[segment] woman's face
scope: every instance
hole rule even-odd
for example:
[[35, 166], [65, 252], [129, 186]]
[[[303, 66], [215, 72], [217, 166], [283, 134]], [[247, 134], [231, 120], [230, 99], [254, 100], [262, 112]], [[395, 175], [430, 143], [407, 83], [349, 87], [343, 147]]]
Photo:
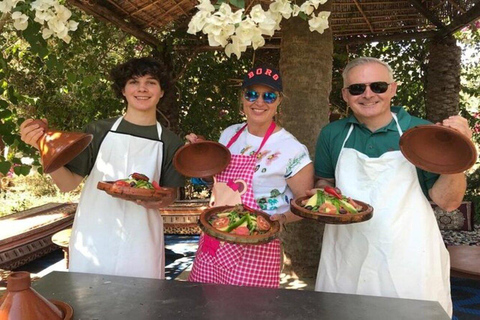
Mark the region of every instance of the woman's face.
[[[242, 93], [242, 97], [243, 111], [247, 118], [248, 124], [256, 124], [263, 125], [271, 122], [281, 101], [281, 98], [279, 92], [265, 85], [255, 85], [245, 89]], [[276, 99], [272, 99], [275, 95]]]
[[164, 92], [161, 87], [159, 81], [153, 77], [149, 75], [137, 77], [128, 80], [123, 90], [123, 95], [124, 95], [128, 105], [128, 108], [133, 108], [140, 111], [147, 111], [152, 109], [156, 109], [156, 107], [159, 101], [163, 96]]

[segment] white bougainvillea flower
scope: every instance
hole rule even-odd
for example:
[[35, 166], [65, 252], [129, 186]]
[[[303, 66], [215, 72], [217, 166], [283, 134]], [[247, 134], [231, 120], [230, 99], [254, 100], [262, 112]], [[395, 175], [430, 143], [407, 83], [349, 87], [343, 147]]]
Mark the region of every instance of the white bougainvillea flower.
[[[228, 2], [222, 2], [216, 11], [210, 0], [199, 0], [199, 5], [196, 6], [199, 11], [193, 16], [188, 26], [188, 33], [195, 34], [201, 31], [208, 36], [209, 46], [222, 46], [229, 57], [234, 53], [238, 59], [250, 44], [255, 49], [263, 46], [265, 43], [264, 35], [269, 36], [273, 36], [276, 30], [280, 30], [280, 24], [283, 18], [287, 19], [293, 16], [297, 16], [302, 12], [311, 17], [309, 21], [309, 27], [311, 31], [316, 31], [322, 34], [328, 26], [328, 22], [329, 12], [322, 11], [316, 17], [314, 12], [318, 8], [320, 4], [324, 4], [328, 0], [307, 0], [300, 6], [293, 4], [291, 0], [275, 0], [269, 5], [269, 9], [266, 12], [260, 4], [253, 6], [248, 14], [244, 16], [244, 8], [233, 12]], [[66, 36], [63, 30], [57, 37]], [[35, 0], [38, 1], [57, 1], [55, 0]], [[59, 33], [55, 29], [59, 26], [55, 26], [53, 31]]]
[[279, 13], [284, 17], [282, 18], [288, 19], [291, 17], [293, 10], [291, 3], [289, 0], [276, 0], [275, 2], [271, 3], [269, 7], [270, 11], [274, 12], [275, 13]]
[[199, 0], [200, 4], [195, 7], [199, 9], [198, 10], [210, 13], [215, 11], [215, 7], [211, 4], [210, 0]]
[[4, 1], [0, 1], [0, 12], [5, 13], [10, 13], [13, 8], [15, 8], [18, 2], [22, 1], [24, 0], [2, 0]]
[[[310, 1], [305, 1], [300, 7], [300, 11], [304, 12], [307, 16], [310, 16], [316, 8], [314, 4]], [[318, 3], [317, 6], [318, 8]]]
[[253, 7], [252, 8], [249, 14], [250, 17], [253, 22], [258, 23], [258, 24], [263, 22], [266, 18], [267, 19], [266, 13], [262, 8], [260, 4], [258, 4]]
[[246, 45], [250, 45], [251, 41], [255, 34], [260, 34], [261, 36], [261, 30], [257, 28], [257, 26], [253, 20], [247, 18], [240, 23], [239, 24], [236, 28], [235, 34], [238, 39], [244, 44]]
[[67, 27], [69, 31], [76, 31], [78, 27], [78, 25], [79, 23], [73, 20], [69, 20], [67, 24]]
[[191, 21], [189, 22], [188, 27], [187, 33], [191, 34], [195, 34], [200, 31], [202, 31], [206, 24], [209, 17], [211, 17], [211, 13], [206, 11], [199, 11], [193, 16]]
[[236, 36], [231, 36], [232, 42], [233, 43], [229, 43], [225, 48], [225, 52], [228, 57], [230, 57], [232, 53], [236, 55], [238, 60], [240, 58], [242, 53], [246, 51], [247, 47], [247, 45], [243, 44], [241, 40]]
[[62, 40], [68, 44], [69, 42], [70, 44], [71, 39], [72, 38], [68, 35], [65, 36], [60, 39]]
[[330, 17], [330, 12], [325, 11], [321, 11], [316, 17], [313, 13], [313, 17], [308, 21], [310, 31], [316, 31], [320, 33], [321, 34], [323, 34], [324, 30], [328, 28], [329, 27], [328, 20], [329, 15]]
[[298, 5], [294, 4], [293, 7], [292, 16], [296, 17], [301, 12], [301, 8]]
[[28, 16], [20, 12], [17, 11], [12, 14], [12, 19], [14, 19], [14, 25], [15, 29], [20, 30], [25, 30], [28, 26]]
[[53, 5], [55, 9], [57, 14], [56, 14], [58, 19], [62, 21], [66, 21], [71, 17], [71, 13], [72, 14], [70, 10], [64, 6], [57, 3]]
[[260, 34], [261, 35], [256, 34], [258, 35], [254, 35], [254, 37], [252, 39], [252, 46], [255, 51], [257, 49], [264, 46], [265, 45], [265, 41], [264, 37]]
[[[280, 29], [280, 27], [281, 15], [275, 15], [270, 12], [267, 12], [265, 16], [265, 20], [258, 24], [259, 29], [263, 32], [261, 33], [272, 37], [275, 31]], [[280, 21], [277, 21], [277, 17], [280, 17]]]
[[54, 33], [53, 31], [48, 28], [43, 28], [42, 31], [42, 38], [46, 40], [47, 39], [51, 37]]
[[51, 10], [47, 10], [43, 11], [39, 10], [36, 10], [35, 15], [35, 19], [33, 20], [41, 24], [49, 20], [55, 16], [55, 13]]

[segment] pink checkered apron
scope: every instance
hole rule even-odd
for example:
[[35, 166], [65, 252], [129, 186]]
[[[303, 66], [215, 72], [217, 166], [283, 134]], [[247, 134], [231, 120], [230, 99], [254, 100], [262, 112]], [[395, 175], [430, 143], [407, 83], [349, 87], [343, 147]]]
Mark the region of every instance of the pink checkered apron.
[[[247, 286], [278, 288], [280, 279], [281, 263], [281, 251], [280, 240], [276, 239], [266, 244], [252, 245], [243, 245], [221, 242], [205, 233], [200, 238], [198, 251], [188, 280], [196, 282], [225, 284]], [[253, 156], [239, 155], [232, 155], [231, 160], [226, 169], [216, 176], [217, 182], [227, 182], [232, 180], [243, 179], [247, 184], [247, 190], [241, 197], [243, 204], [254, 209], [260, 209], [253, 196], [252, 181], [258, 153], [275, 129], [275, 123], [272, 122], [257, 152]], [[246, 127], [245, 124], [232, 138], [227, 145], [227, 149], [235, 142]]]

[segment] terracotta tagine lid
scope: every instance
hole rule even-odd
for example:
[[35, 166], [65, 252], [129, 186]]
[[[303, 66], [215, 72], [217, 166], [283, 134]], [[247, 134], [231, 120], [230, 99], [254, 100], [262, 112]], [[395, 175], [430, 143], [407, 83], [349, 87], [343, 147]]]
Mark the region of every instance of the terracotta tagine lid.
[[79, 132], [68, 132], [48, 130], [46, 124], [41, 120], [35, 120], [28, 125], [37, 124], [45, 129], [45, 133], [38, 141], [39, 148], [41, 153], [41, 157], [45, 174], [54, 171], [68, 163], [84, 150], [89, 145], [93, 138], [93, 135]]
[[173, 163], [177, 171], [185, 176], [201, 178], [209, 177], [221, 172], [228, 166], [231, 156], [230, 151], [223, 145], [217, 142], [204, 140], [200, 140], [200, 141], [186, 145], [177, 150], [173, 160]]
[[455, 129], [438, 125], [422, 125], [410, 129], [404, 132], [400, 140], [400, 149], [404, 156], [413, 164], [417, 167], [430, 172], [441, 174], [449, 174], [460, 173], [472, 167], [475, 163], [477, 159], [477, 152], [475, 146], [472, 141]]
[[21, 272], [13, 272], [7, 279], [7, 291], [0, 301], [0, 320], [27, 320], [50, 319], [48, 320], [72, 319], [73, 315], [73, 310], [68, 304], [58, 301], [49, 301], [36, 292], [31, 286], [30, 272], [19, 271]]

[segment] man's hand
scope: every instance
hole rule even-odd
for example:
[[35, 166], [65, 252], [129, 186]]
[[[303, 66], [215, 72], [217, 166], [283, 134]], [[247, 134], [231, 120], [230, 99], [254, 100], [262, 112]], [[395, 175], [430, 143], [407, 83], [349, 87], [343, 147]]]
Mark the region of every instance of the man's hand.
[[[35, 120], [33, 119], [26, 119], [20, 126], [20, 132], [21, 140], [37, 149], [39, 149], [39, 147], [37, 141], [41, 138], [44, 133], [44, 128], [38, 124], [30, 124]], [[45, 124], [47, 127], [48, 124], [46, 119], [42, 119], [42, 120]]]
[[467, 119], [457, 115], [455, 115], [443, 120], [441, 124], [444, 126], [452, 128], [458, 131], [464, 135], [469, 139], [471, 140], [472, 138], [472, 132], [468, 124], [468, 123]]

